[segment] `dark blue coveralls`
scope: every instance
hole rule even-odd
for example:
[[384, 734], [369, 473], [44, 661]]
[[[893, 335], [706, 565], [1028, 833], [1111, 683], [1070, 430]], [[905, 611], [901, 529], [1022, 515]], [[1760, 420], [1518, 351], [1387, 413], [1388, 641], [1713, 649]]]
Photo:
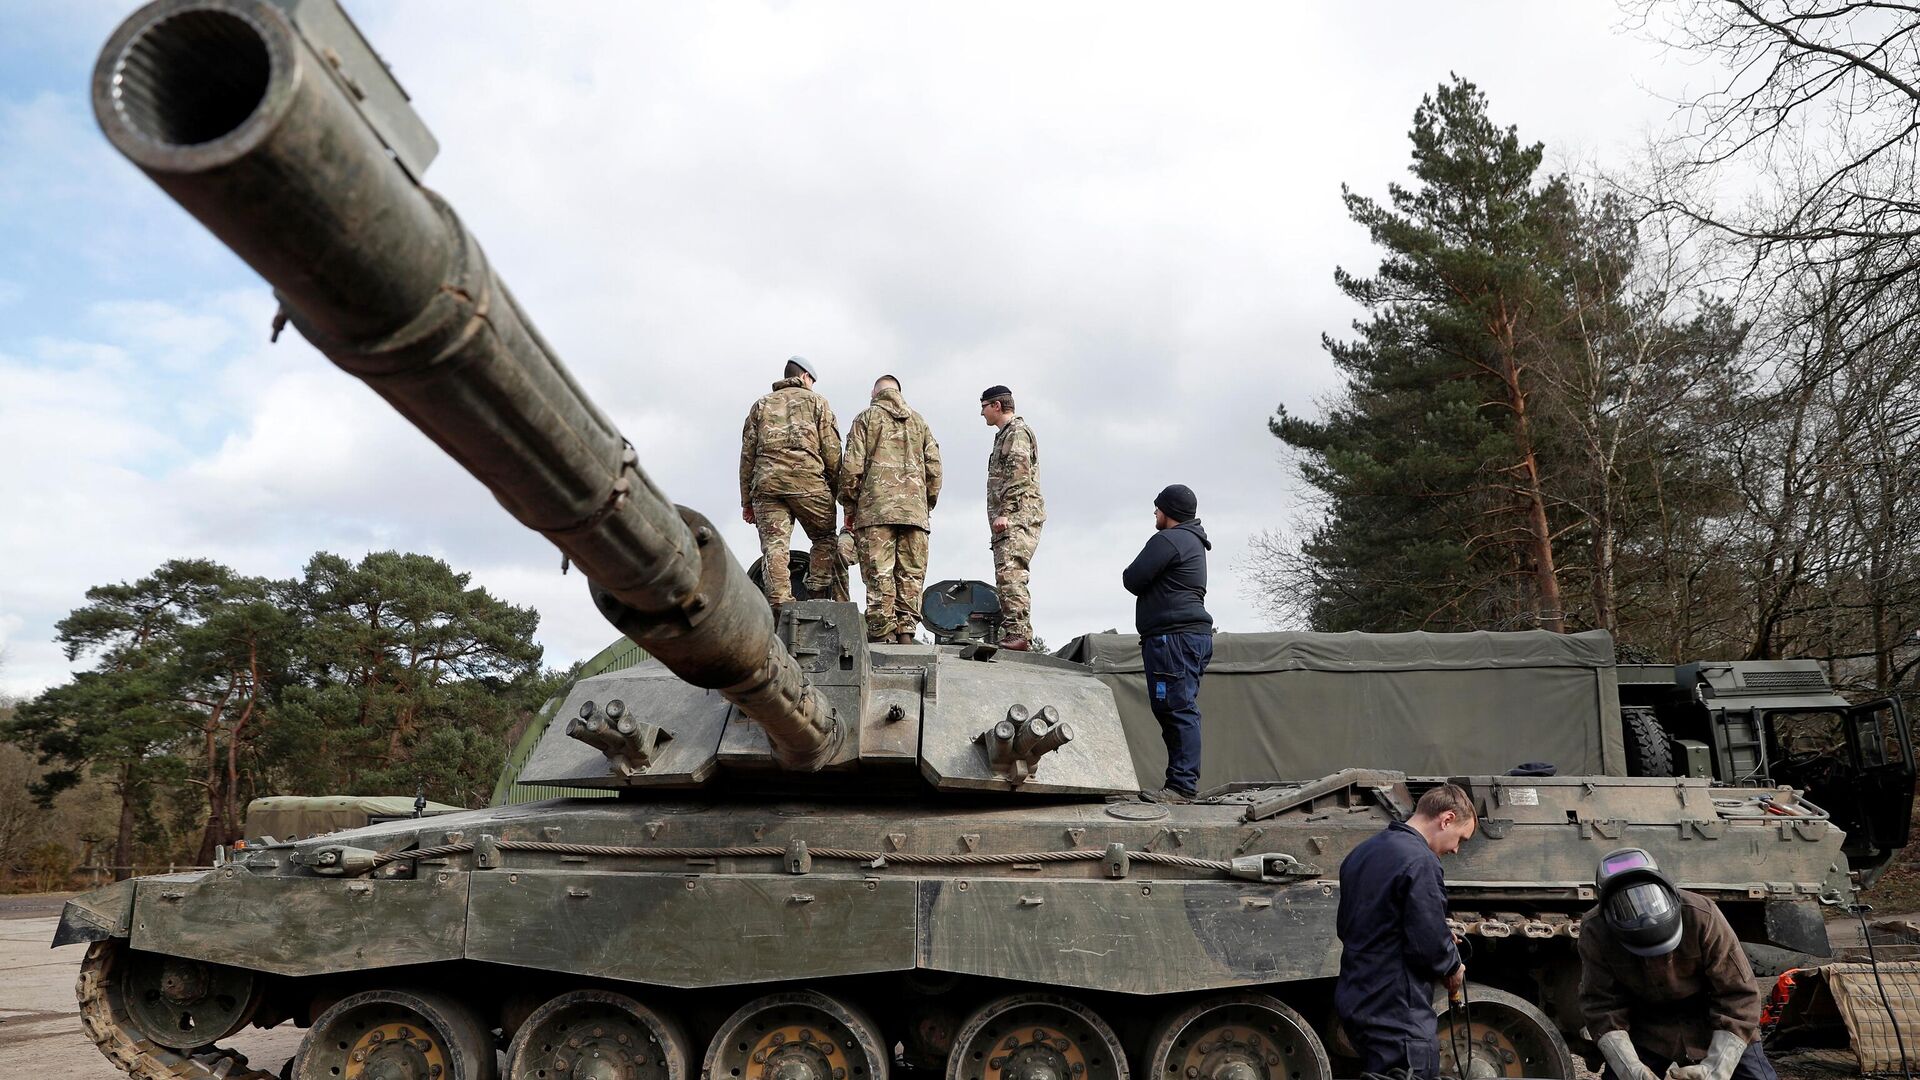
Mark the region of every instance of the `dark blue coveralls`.
[[1426, 1080], [1435, 1080], [1439, 1072], [1437, 1017], [1433, 1007], [1434, 984], [1452, 973], [1461, 961], [1447, 923], [1442, 866], [1421, 835], [1407, 824], [1395, 822], [1357, 847], [1341, 864], [1336, 931], [1343, 947], [1335, 995], [1336, 1011], [1346, 1032], [1361, 1054], [1363, 1072], [1382, 1073], [1405, 1069]]

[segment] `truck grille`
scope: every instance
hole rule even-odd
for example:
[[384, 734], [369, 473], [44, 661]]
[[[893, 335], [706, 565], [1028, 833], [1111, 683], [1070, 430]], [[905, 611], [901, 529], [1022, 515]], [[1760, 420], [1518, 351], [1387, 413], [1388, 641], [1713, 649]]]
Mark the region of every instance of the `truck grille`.
[[1825, 692], [1828, 688], [1828, 684], [1823, 674], [1816, 671], [1786, 671], [1766, 672], [1742, 672], [1741, 681], [1744, 689], [1751, 690], [1787, 693], [1800, 692]]

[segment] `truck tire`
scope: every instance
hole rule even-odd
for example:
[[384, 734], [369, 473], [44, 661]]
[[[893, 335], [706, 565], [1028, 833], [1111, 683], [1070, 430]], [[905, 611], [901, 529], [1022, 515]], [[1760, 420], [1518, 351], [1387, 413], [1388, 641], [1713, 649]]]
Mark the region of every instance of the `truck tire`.
[[1637, 777], [1668, 777], [1674, 775], [1672, 744], [1651, 709], [1627, 707], [1622, 709], [1623, 732], [1628, 776]]

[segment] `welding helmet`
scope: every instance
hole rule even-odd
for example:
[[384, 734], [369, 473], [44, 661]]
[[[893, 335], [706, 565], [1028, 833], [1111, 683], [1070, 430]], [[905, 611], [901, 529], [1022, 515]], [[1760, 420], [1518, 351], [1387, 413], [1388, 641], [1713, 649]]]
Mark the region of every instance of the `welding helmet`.
[[1612, 934], [1626, 950], [1640, 957], [1662, 957], [1677, 948], [1682, 934], [1681, 904], [1676, 889], [1645, 850], [1637, 848], [1621, 848], [1602, 856], [1596, 874], [1600, 912]]

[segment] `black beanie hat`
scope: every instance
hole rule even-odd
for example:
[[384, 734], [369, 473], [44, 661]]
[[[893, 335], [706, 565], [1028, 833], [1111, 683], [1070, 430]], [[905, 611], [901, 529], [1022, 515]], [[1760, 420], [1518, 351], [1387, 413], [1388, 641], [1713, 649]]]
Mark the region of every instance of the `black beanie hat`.
[[983, 404], [997, 399], [1011, 397], [1013, 392], [1005, 385], [996, 385], [988, 388], [982, 392], [980, 400]]
[[1197, 498], [1192, 490], [1185, 485], [1173, 484], [1163, 489], [1154, 500], [1154, 505], [1169, 517], [1182, 522], [1192, 520], [1197, 512]]

